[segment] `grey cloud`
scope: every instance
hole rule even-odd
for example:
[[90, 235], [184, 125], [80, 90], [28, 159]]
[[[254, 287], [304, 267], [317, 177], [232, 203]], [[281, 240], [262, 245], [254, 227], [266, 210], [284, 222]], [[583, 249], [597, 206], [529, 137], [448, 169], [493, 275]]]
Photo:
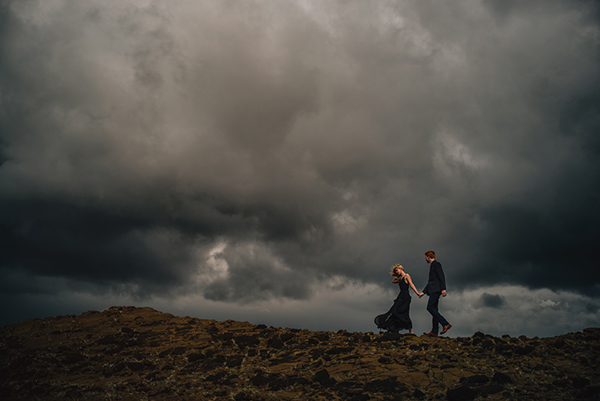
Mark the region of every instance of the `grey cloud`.
[[236, 246], [229, 246], [217, 255], [217, 259], [225, 262], [227, 269], [226, 276], [209, 284], [204, 292], [207, 299], [221, 301], [254, 301], [280, 297], [294, 299], [307, 299], [310, 295], [308, 290], [310, 283], [306, 276], [294, 271], [287, 266], [284, 261], [271, 253], [269, 249], [257, 244], [241, 244]]
[[[428, 275], [422, 252], [434, 248], [447, 274], [449, 290], [499, 283], [593, 292], [600, 279], [596, 263], [579, 260], [598, 241], [600, 170], [598, 160], [598, 20], [589, 16], [598, 10], [596, 3], [555, 1], [551, 5], [461, 1], [434, 5], [423, 1], [368, 4], [361, 2], [308, 2], [182, 3], [174, 8], [170, 3], [40, 2], [7, 2], [0, 11], [0, 238], [5, 247], [0, 258], [1, 271], [79, 280], [111, 288], [120, 284], [137, 296], [199, 291], [212, 300], [257, 301], [269, 298], [310, 299], [315, 283], [335, 276], [386, 286], [388, 266], [402, 262], [420, 287]], [[228, 264], [227, 274], [213, 270], [221, 262]], [[218, 255], [213, 253], [218, 244], [228, 244]]]
[[492, 308], [501, 308], [504, 304], [505, 306], [505, 300], [503, 296], [498, 294], [493, 294], [483, 293], [480, 298], [479, 301], [482, 306]]
[[585, 305], [585, 311], [588, 313], [593, 314], [597, 314], [600, 310], [600, 306], [596, 304], [588, 303], [586, 304]]

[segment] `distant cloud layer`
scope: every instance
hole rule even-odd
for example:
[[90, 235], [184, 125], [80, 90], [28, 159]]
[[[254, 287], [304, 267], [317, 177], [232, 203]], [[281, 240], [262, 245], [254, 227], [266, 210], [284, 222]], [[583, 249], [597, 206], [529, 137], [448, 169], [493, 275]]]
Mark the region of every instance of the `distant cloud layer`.
[[[600, 30], [599, 5], [592, 1], [452, 1], [352, 2], [284, 1], [202, 1], [6, 1], [0, 8], [0, 264], [0, 294], [6, 302], [20, 302], [0, 323], [62, 310], [22, 303], [24, 298], [62, 297], [116, 300], [165, 300], [162, 306], [176, 308], [178, 300], [196, 296], [216, 311], [238, 305], [296, 302], [314, 305], [325, 283], [390, 290], [388, 267], [401, 262], [421, 289], [428, 275], [423, 253], [434, 248], [447, 274], [450, 295], [443, 302], [467, 301], [465, 308], [491, 308], [499, 312], [516, 306], [506, 288], [520, 288], [585, 297], [589, 315], [597, 317], [600, 268], [592, 253], [600, 239]], [[374, 290], [360, 300], [373, 296], [385, 310], [395, 294]], [[329, 299], [318, 308], [336, 304]]]

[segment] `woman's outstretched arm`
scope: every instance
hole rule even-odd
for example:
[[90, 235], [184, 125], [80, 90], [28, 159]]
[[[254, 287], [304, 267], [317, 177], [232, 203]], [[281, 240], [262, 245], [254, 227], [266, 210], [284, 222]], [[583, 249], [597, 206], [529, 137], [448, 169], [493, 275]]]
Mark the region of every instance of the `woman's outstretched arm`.
[[422, 292], [421, 294], [416, 288], [409, 274], [408, 273], [406, 274], [407, 282], [417, 295], [420, 297], [422, 296]]

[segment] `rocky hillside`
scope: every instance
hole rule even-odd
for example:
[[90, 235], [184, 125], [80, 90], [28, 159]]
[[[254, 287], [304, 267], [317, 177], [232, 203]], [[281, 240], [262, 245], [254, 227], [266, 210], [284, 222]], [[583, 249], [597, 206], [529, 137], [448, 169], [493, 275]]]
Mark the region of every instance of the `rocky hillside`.
[[551, 338], [495, 337], [478, 332], [468, 338], [432, 338], [410, 335], [312, 331], [251, 325], [247, 322], [207, 320], [175, 316], [148, 308], [112, 307], [101, 312], [91, 311], [78, 316], [64, 316], [26, 321], [0, 328], [0, 398], [7, 400], [238, 400], [475, 400], [600, 400], [600, 329], [595, 328]]

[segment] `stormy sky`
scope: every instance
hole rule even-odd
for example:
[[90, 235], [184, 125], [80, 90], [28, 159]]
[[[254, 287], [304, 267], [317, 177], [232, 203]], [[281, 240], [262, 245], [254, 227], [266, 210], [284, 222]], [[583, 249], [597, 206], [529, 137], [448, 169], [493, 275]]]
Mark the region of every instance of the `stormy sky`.
[[[372, 319], [389, 308], [398, 290], [389, 279], [389, 267], [400, 262], [422, 290], [429, 270], [423, 252], [433, 249], [447, 274], [448, 296], [441, 301], [441, 311], [454, 326], [450, 335], [501, 334], [550, 336], [600, 325], [600, 267], [595, 254], [600, 235], [600, 4], [595, 1], [458, 0], [450, 2], [428, 1], [108, 1], [30, 0], [2, 2], [0, 17], [0, 326], [29, 318], [80, 313], [116, 305], [150, 306], [175, 315], [322, 330], [377, 331]], [[418, 334], [431, 328], [425, 300], [413, 297], [411, 315]]]

